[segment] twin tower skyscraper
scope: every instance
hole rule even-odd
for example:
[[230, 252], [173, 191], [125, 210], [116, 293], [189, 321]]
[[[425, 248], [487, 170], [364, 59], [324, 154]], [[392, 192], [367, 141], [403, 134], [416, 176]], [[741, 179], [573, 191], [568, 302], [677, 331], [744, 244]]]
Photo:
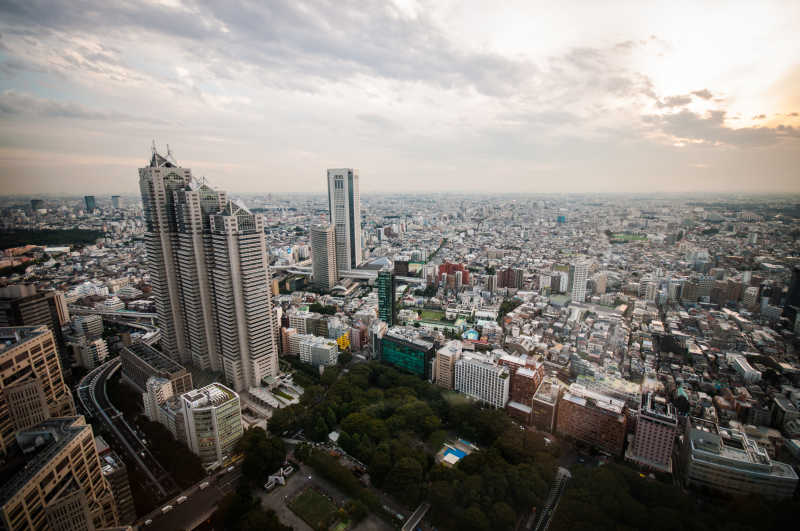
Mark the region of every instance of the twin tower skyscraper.
[[[147, 261], [161, 335], [162, 352], [176, 361], [223, 374], [227, 384], [238, 392], [263, 385], [264, 380], [278, 375], [277, 316], [273, 309], [268, 249], [265, 237], [263, 216], [251, 212], [239, 201], [229, 199], [226, 192], [212, 188], [204, 180], [193, 177], [190, 169], [180, 167], [169, 152], [164, 157], [153, 147], [149, 164], [138, 171], [146, 228], [145, 240]], [[336, 245], [332, 258], [349, 269], [361, 264], [361, 229], [357, 171], [350, 169], [328, 171], [329, 197], [332, 230]]]

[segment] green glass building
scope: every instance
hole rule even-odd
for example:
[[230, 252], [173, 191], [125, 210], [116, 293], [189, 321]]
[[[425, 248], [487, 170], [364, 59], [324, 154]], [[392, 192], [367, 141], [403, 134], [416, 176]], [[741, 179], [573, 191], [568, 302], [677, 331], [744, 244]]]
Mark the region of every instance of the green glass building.
[[394, 313], [395, 295], [394, 276], [391, 270], [385, 269], [378, 272], [378, 276], [376, 282], [378, 291], [379, 311], [379, 316], [380, 320], [385, 322], [391, 327], [394, 323]]
[[381, 340], [381, 360], [400, 369], [427, 379], [431, 378], [431, 361], [435, 354], [433, 343], [425, 341], [403, 329], [388, 330]]

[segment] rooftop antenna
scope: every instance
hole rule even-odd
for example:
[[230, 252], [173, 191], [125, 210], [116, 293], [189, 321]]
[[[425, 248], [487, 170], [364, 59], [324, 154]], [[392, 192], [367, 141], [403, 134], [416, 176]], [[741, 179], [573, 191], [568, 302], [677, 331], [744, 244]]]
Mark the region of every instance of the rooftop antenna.
[[151, 150], [153, 155], [155, 155], [157, 151], [155, 141], [153, 138], [152, 143]]
[[175, 163], [173, 155], [169, 146], [169, 144], [166, 145], [167, 149], [167, 153], [166, 158], [170, 160], [171, 160], [171, 162]]

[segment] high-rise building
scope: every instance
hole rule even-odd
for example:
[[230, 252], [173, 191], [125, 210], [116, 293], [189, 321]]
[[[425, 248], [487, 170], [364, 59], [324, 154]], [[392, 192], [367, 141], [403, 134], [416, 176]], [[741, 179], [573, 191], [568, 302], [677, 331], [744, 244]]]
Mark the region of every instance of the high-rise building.
[[389, 269], [383, 269], [378, 272], [376, 283], [378, 293], [379, 313], [379, 318], [390, 326], [394, 324], [395, 287], [394, 280], [394, 273]]
[[628, 447], [626, 454], [627, 459], [643, 466], [665, 472], [671, 472], [671, 460], [674, 441], [677, 434], [677, 418], [674, 407], [661, 397], [656, 397], [651, 393], [642, 396], [641, 405], [637, 415], [637, 422], [634, 443]]
[[360, 265], [362, 260], [361, 215], [359, 185], [359, 174], [357, 169], [347, 168], [340, 169], [327, 169], [330, 223], [334, 226], [336, 250], [336, 265], [339, 271], [345, 271], [354, 269]]
[[31, 199], [30, 202], [32, 210], [35, 211], [44, 208], [44, 200], [40, 199]]
[[131, 384], [141, 393], [147, 392], [147, 382], [152, 377], [164, 378], [171, 383], [172, 393], [176, 395], [189, 391], [193, 388], [191, 373], [184, 367], [152, 347], [141, 342], [137, 342], [122, 348], [120, 352], [121, 370], [123, 379]]
[[237, 393], [219, 383], [213, 383], [202, 388], [185, 393], [180, 398], [186, 430], [187, 445], [192, 452], [198, 455], [204, 464], [217, 462], [221, 464], [234, 453], [234, 447], [243, 434], [240, 399]]
[[571, 300], [574, 302], [584, 302], [586, 297], [586, 287], [590, 262], [585, 260], [579, 260], [570, 266], [571, 290]]
[[338, 280], [338, 274], [336, 262], [336, 250], [335, 235], [333, 225], [315, 225], [311, 227], [310, 234], [312, 253], [313, 282], [316, 287], [321, 290], [328, 291], [333, 288]]
[[96, 438], [95, 440], [101, 464], [101, 469], [103, 476], [110, 488], [117, 506], [120, 524], [125, 525], [133, 524], [136, 518], [136, 513], [128, 476], [127, 468], [123, 460], [103, 442], [99, 443], [102, 439]]
[[12, 422], [15, 431], [23, 430], [40, 423], [51, 417], [51, 413], [42, 387], [37, 379], [29, 379], [7, 386], [3, 390], [8, 408], [8, 414]]
[[614, 455], [621, 455], [625, 439], [627, 421], [624, 402], [587, 389], [579, 384], [572, 384], [559, 401], [556, 425], [556, 431], [560, 434], [598, 448]]
[[540, 430], [554, 432], [558, 404], [561, 396], [562, 390], [556, 377], [550, 376], [546, 376], [542, 381], [533, 397], [532, 406], [532, 422], [535, 427]]
[[112, 195], [111, 198], [112, 206], [115, 210], [120, 208], [120, 196], [118, 195]]
[[270, 275], [263, 216], [251, 213], [241, 202], [229, 200], [226, 193], [193, 178], [189, 169], [179, 167], [170, 154], [163, 158], [154, 148], [149, 165], [139, 170], [146, 225], [145, 242], [158, 319], [162, 335], [161, 344], [164, 354], [181, 363], [190, 363], [204, 369], [222, 372], [228, 384], [238, 391], [260, 385], [263, 379], [278, 374], [277, 350]]
[[[38, 291], [34, 285], [19, 284], [0, 288], [0, 327], [31, 326], [45, 325], [49, 327], [55, 338], [63, 369], [68, 373], [71, 361], [69, 353], [66, 348], [62, 328], [70, 319], [68, 308], [63, 295], [60, 291]], [[102, 334], [102, 321], [100, 321], [100, 334]]]
[[[21, 459], [10, 466], [14, 469], [4, 471], [4, 480], [0, 490], [0, 520], [4, 529], [11, 530], [46, 529], [87, 529], [112, 527], [118, 525], [118, 513], [112, 493], [101, 472], [101, 465], [94, 442], [93, 431], [81, 415], [49, 419], [17, 434], [16, 441]], [[71, 496], [77, 492], [81, 493], [75, 497]], [[85, 496], [85, 502], [81, 501], [81, 496]]]
[[431, 377], [431, 361], [434, 356], [434, 348], [433, 343], [421, 339], [414, 329], [408, 329], [400, 327], [394, 327], [387, 330], [380, 340], [380, 359], [398, 368], [427, 379]]
[[456, 362], [460, 359], [463, 348], [461, 341], [457, 340], [451, 340], [436, 352], [435, 363], [435, 384], [449, 390], [454, 390], [455, 377], [454, 376]]
[[[25, 405], [8, 406], [9, 395], [5, 393], [5, 388], [35, 380], [41, 388], [48, 405], [50, 416], [66, 416], [75, 414], [75, 407], [69, 390], [65, 384], [52, 332], [45, 326], [39, 327], [22, 327], [0, 328], [0, 368], [0, 444], [0, 453], [5, 454], [13, 442], [16, 429], [14, 423], [10, 417], [10, 411], [21, 409]], [[12, 392], [11, 396], [27, 402], [30, 397], [27, 393], [16, 394]]]
[[96, 200], [94, 195], [85, 195], [84, 198], [86, 209], [86, 211], [90, 213], [95, 211], [96, 207]]
[[756, 494], [768, 498], [779, 499], [792, 497], [797, 486], [798, 476], [793, 467], [785, 463], [772, 460], [765, 449], [752, 440], [743, 432], [734, 429], [721, 427], [708, 420], [689, 417], [686, 422], [686, 428], [683, 446], [683, 460], [685, 464], [685, 479], [687, 486], [699, 486], [724, 492], [736, 496], [748, 496]]
[[496, 363], [487, 356], [475, 353], [468, 353], [464, 352], [459, 360], [455, 361], [455, 375], [454, 390], [497, 408], [504, 408], [508, 401], [510, 386], [510, 372], [508, 367]]

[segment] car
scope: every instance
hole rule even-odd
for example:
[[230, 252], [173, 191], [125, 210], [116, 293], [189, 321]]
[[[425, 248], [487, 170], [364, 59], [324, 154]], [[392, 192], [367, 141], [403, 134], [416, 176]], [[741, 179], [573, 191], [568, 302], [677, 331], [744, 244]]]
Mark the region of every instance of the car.
[[209, 482], [207, 481], [203, 482], [199, 485], [199, 490], [203, 490], [207, 488], [209, 486]]
[[162, 514], [166, 514], [167, 513], [173, 509], [173, 506], [171, 505], [167, 505], [163, 507], [162, 508], [161, 510]]
[[226, 472], [231, 472], [233, 471], [235, 467], [233, 466], [229, 466], [226, 470]]
[[147, 519], [144, 523], [145, 526], [150, 526], [153, 522], [153, 520], [151, 519]]
[[185, 502], [187, 500], [187, 496], [184, 495], [177, 498], [176, 501], [177, 504], [181, 504]]

